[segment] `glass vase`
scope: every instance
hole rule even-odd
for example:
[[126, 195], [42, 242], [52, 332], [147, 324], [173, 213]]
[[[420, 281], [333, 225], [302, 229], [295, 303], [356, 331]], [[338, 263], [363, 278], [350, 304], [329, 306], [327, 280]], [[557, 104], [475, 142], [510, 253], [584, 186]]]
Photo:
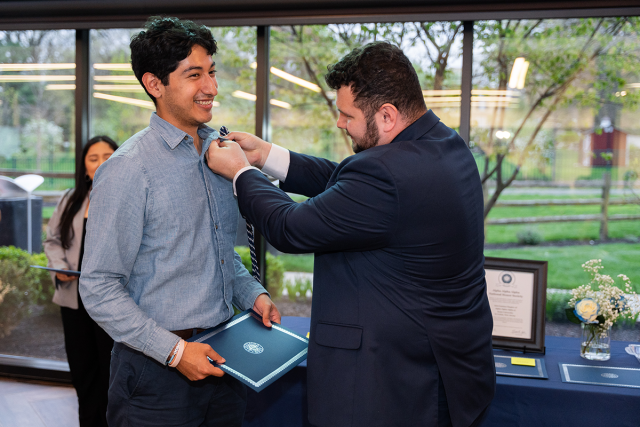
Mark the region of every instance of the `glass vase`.
[[581, 345], [580, 352], [580, 356], [588, 360], [605, 361], [610, 359], [610, 351], [611, 329], [610, 327], [603, 331], [599, 326], [599, 324], [591, 324], [581, 323], [582, 331]]

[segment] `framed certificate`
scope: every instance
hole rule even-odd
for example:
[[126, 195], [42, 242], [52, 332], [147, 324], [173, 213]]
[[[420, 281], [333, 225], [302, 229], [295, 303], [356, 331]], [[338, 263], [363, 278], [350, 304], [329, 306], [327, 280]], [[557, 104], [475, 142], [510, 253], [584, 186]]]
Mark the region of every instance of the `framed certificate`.
[[547, 284], [547, 261], [539, 261], [486, 257], [485, 262], [485, 273], [487, 285], [487, 293], [493, 317], [493, 347], [503, 349], [540, 353], [544, 353], [546, 292]]

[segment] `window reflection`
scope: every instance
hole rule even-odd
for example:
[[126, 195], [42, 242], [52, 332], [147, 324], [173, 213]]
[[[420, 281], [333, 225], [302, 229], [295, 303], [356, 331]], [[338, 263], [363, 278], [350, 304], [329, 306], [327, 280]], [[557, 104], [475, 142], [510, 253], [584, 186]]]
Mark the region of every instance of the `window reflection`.
[[343, 56], [354, 48], [376, 40], [386, 40], [401, 46], [415, 66], [422, 84], [426, 103], [446, 124], [454, 128], [460, 127], [460, 95], [462, 27], [461, 22], [411, 22], [406, 23], [358, 24], [339, 24], [323, 26], [290, 26], [272, 27], [270, 60], [271, 68], [271, 103], [280, 102], [287, 104], [271, 110], [272, 141], [292, 150], [339, 161], [352, 154], [351, 143], [346, 133], [336, 127], [337, 115], [335, 104], [335, 92], [328, 88], [324, 80], [328, 65], [335, 63]]
[[[49, 217], [55, 205], [56, 193], [72, 185], [75, 166], [74, 127], [75, 51], [75, 31], [1, 31], [0, 36], [0, 168], [6, 176], [15, 177], [34, 172], [45, 177], [44, 183], [37, 188], [37, 193], [54, 192], [52, 199], [45, 198], [42, 216], [39, 209], [33, 213], [34, 218]], [[46, 265], [44, 254], [30, 254], [25, 250], [2, 245], [0, 249], [0, 353], [9, 355], [44, 358], [62, 361], [66, 360], [59, 308], [51, 302], [53, 287], [50, 276], [44, 271], [30, 268], [32, 264]], [[0, 194], [1, 212], [0, 226], [3, 230], [3, 239], [8, 231], [20, 232], [23, 227], [26, 233], [26, 220], [22, 221], [18, 211], [22, 202], [26, 208], [26, 199], [8, 198], [6, 194]], [[32, 207], [42, 207], [42, 199], [32, 200]], [[39, 237], [41, 227], [38, 223], [34, 228], [35, 236]], [[3, 240], [3, 245], [16, 245], [20, 243]], [[14, 213], [11, 221], [9, 213]], [[39, 243], [32, 248], [40, 248]]]
[[[585, 19], [480, 21], [475, 23], [474, 70], [472, 99], [471, 140], [485, 185], [490, 220], [513, 216], [533, 217], [576, 214], [599, 215], [601, 207], [596, 204], [589, 206], [556, 206], [522, 207], [517, 213], [495, 204], [524, 196], [525, 190], [521, 188], [545, 185], [549, 187], [570, 186], [575, 190], [530, 189], [531, 199], [601, 198], [604, 177], [610, 176], [613, 182], [611, 198], [625, 197], [625, 177], [634, 177], [640, 164], [640, 125], [637, 119], [640, 53], [637, 48], [637, 17]], [[544, 240], [599, 239], [600, 220], [530, 225]], [[640, 222], [636, 220], [610, 222], [608, 237], [639, 236]], [[509, 225], [498, 228], [488, 227], [487, 242], [503, 241], [509, 233], [512, 241], [526, 226]], [[638, 214], [637, 206], [617, 205], [609, 208], [609, 214]]]

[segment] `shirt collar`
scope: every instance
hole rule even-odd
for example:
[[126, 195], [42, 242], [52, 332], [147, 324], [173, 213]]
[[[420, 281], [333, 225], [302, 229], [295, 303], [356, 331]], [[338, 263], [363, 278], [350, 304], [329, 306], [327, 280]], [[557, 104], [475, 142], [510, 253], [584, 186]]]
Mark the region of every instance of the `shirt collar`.
[[409, 141], [416, 140], [433, 128], [440, 120], [433, 112], [432, 110], [428, 110], [428, 111], [397, 135], [392, 142], [401, 141]]
[[[186, 141], [193, 142], [193, 138], [187, 133], [171, 124], [158, 116], [156, 112], [153, 112], [150, 121], [150, 127], [157, 131], [171, 149], [175, 149], [182, 141]], [[219, 138], [219, 132], [216, 130], [206, 125], [201, 124], [198, 129], [198, 135], [205, 141]]]

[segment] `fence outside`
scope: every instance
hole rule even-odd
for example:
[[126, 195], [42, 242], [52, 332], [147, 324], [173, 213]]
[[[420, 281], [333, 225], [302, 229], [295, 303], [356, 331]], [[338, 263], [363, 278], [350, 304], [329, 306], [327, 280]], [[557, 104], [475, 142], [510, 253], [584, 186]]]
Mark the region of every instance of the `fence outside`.
[[[613, 150], [597, 150], [593, 152], [584, 153], [574, 150], [543, 150], [527, 157], [519, 171], [516, 181], [540, 181], [552, 183], [572, 183], [578, 181], [601, 181], [606, 171], [610, 171], [612, 181], [624, 181], [629, 173], [640, 174], [640, 150], [631, 150], [620, 152]], [[510, 176], [516, 168], [516, 156], [512, 159], [508, 157], [502, 163], [502, 176]], [[485, 157], [484, 153], [475, 152], [474, 156], [481, 175], [484, 168]], [[596, 165], [602, 162], [603, 156], [621, 160], [609, 166]], [[490, 170], [496, 162], [490, 161], [489, 166]]]
[[74, 186], [75, 182], [74, 178], [75, 170], [75, 157], [55, 155], [54, 156], [40, 157], [13, 156], [9, 158], [0, 157], [0, 175], [4, 175], [14, 177], [29, 173], [33, 173], [44, 176], [46, 181], [37, 189], [41, 191], [63, 190]]

